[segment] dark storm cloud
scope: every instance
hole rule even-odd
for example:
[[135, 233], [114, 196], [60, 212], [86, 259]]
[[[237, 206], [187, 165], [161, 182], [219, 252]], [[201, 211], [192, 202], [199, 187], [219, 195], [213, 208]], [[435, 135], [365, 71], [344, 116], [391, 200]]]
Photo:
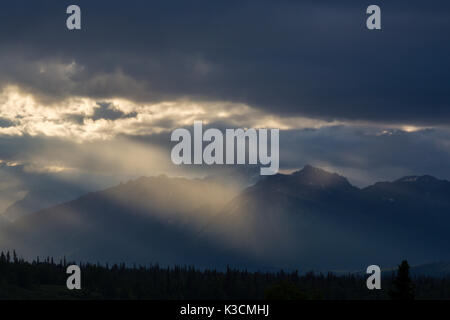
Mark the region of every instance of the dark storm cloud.
[[7, 128], [13, 126], [14, 126], [14, 122], [11, 121], [11, 120], [3, 118], [0, 117], [0, 128]]
[[[334, 171], [348, 177], [353, 184], [360, 186], [366, 186], [377, 181], [391, 181], [407, 175], [421, 175], [428, 174], [443, 179], [450, 180], [450, 167], [443, 165], [450, 162], [450, 131], [446, 129], [427, 129], [410, 132], [394, 129], [383, 129], [368, 127], [329, 126], [317, 129], [285, 130], [280, 131], [280, 170], [297, 170], [308, 164]], [[169, 153], [172, 145], [168, 143], [170, 139], [170, 132], [148, 136], [141, 136], [129, 137], [132, 141], [137, 141], [143, 145], [158, 145]], [[228, 123], [215, 122], [203, 127], [205, 131], [209, 127], [224, 130], [231, 127]], [[190, 171], [210, 170], [210, 166], [189, 166]], [[186, 128], [192, 131], [192, 126]]]
[[[45, 98], [57, 99], [73, 95], [85, 95], [101, 99], [113, 96], [125, 97], [138, 101], [156, 101], [186, 97], [198, 100], [221, 100], [247, 103], [274, 113], [298, 114], [326, 119], [358, 119], [386, 122], [432, 124], [448, 124], [450, 117], [450, 45], [448, 39], [450, 32], [450, 3], [446, 1], [400, 1], [378, 2], [382, 10], [382, 31], [368, 31], [365, 26], [365, 9], [371, 3], [352, 1], [109, 1], [16, 1], [3, 4], [0, 14], [1, 76], [2, 85], [15, 83]], [[82, 31], [71, 32], [65, 29], [66, 6], [78, 3], [82, 10]]]
[[137, 116], [137, 113], [135, 112], [130, 113], [126, 113], [114, 107], [111, 103], [100, 102], [96, 104], [98, 105], [98, 107], [94, 109], [94, 113], [92, 117], [93, 120], [105, 119], [108, 120], [114, 120], [126, 118], [132, 118]]

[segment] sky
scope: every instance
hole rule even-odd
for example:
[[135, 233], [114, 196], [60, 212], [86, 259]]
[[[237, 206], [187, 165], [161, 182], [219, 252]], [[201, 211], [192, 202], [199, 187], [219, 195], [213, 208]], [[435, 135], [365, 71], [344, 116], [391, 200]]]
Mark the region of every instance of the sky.
[[[365, 186], [379, 180], [393, 180], [405, 175], [430, 174], [445, 179], [450, 179], [450, 21], [450, 3], [446, 1], [377, 1], [381, 9], [382, 30], [369, 31], [366, 27], [366, 7], [371, 4], [365, 1], [77, 1], [18, 1], [3, 3], [0, 12], [0, 174], [3, 178], [0, 191], [4, 198], [15, 199], [29, 188], [30, 181], [48, 181], [38, 177], [51, 176], [72, 179], [74, 183], [93, 181], [92, 190], [132, 177], [165, 173], [171, 175], [190, 175], [198, 172], [192, 167], [174, 167], [170, 160], [170, 132], [179, 127], [191, 128], [195, 120], [201, 120], [210, 128], [280, 128], [280, 165], [283, 172], [289, 172], [310, 164], [341, 173], [357, 186]], [[70, 31], [66, 29], [66, 8], [73, 3], [79, 5], [82, 13], [82, 30]]]

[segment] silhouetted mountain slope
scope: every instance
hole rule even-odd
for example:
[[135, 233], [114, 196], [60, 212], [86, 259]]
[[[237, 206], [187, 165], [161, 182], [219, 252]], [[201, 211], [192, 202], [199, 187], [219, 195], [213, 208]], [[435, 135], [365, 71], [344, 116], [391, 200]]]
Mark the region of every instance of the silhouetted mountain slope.
[[410, 270], [411, 274], [413, 275], [420, 276], [441, 277], [446, 277], [450, 276], [450, 262], [448, 261], [446, 262], [440, 262], [432, 263], [416, 266], [412, 266]]
[[269, 176], [254, 186], [249, 188], [248, 192], [254, 194], [261, 194], [265, 195], [270, 194], [271, 197], [281, 196], [281, 198], [286, 197], [302, 201], [306, 206], [306, 204], [322, 206], [327, 206], [331, 203], [348, 201], [358, 193], [359, 189], [351, 185], [346, 178], [333, 173], [329, 173], [323, 170], [307, 165], [304, 169], [295, 172], [290, 175], [277, 174], [273, 176]]
[[9, 220], [15, 220], [26, 215], [51, 206], [71, 200], [87, 192], [75, 187], [69, 187], [65, 186], [59, 188], [35, 190], [28, 192], [24, 198], [15, 202], [4, 211], [2, 215]]
[[[60, 175], [42, 174], [29, 174], [19, 185], [24, 194], [22, 197], [18, 198], [0, 212], [0, 216], [4, 217], [8, 220], [13, 221], [27, 215], [77, 198], [91, 191], [104, 189], [108, 186], [117, 184], [119, 177], [97, 175], [87, 176], [83, 173], [75, 174], [67, 174], [61, 173]], [[2, 190], [2, 196], [4, 197], [5, 190]], [[20, 171], [15, 173], [20, 177]]]
[[22, 218], [16, 221], [10, 231], [9, 247], [20, 249], [26, 256], [46, 255], [50, 254], [59, 257], [65, 255], [72, 258], [105, 261], [124, 261], [146, 263], [201, 263], [203, 248], [194, 246], [195, 236], [199, 228], [217, 207], [220, 207], [235, 194], [233, 190], [203, 181], [161, 176], [152, 178], [142, 178], [100, 192], [90, 193], [78, 199]]
[[406, 208], [409, 210], [428, 210], [432, 209], [440, 211], [445, 210], [449, 213], [450, 205], [450, 182], [425, 175], [426, 176], [411, 176], [402, 178], [393, 182], [379, 182], [364, 189], [364, 193], [368, 195], [375, 200], [383, 204], [400, 208]]
[[214, 173], [208, 175], [203, 179], [209, 182], [221, 184], [223, 186], [228, 186], [232, 187], [236, 189], [243, 189], [255, 184], [256, 182], [260, 181], [263, 176], [260, 175], [260, 167], [257, 165], [231, 166], [220, 166], [219, 164], [220, 169], [214, 167]]
[[352, 186], [344, 177], [309, 166], [292, 174], [268, 176], [238, 194], [234, 190], [212, 181], [165, 177], [143, 178], [100, 192], [88, 194], [76, 200], [19, 219], [9, 230], [7, 247], [17, 249], [30, 256], [41, 255], [66, 256], [101, 261], [158, 262], [164, 264], [190, 264], [221, 267], [227, 265], [267, 268], [293, 268], [322, 270], [361, 269], [370, 264], [378, 264], [385, 267], [397, 265], [400, 259], [407, 259], [416, 265], [434, 261], [449, 260], [450, 226], [450, 182], [426, 176], [403, 178], [393, 182], [384, 182], [362, 189]]
[[415, 245], [415, 250], [434, 252], [438, 250], [446, 250], [448, 246], [450, 219], [450, 182], [429, 176], [411, 176], [402, 178], [393, 182], [379, 182], [362, 190], [363, 200], [367, 213], [378, 218], [372, 223], [378, 227], [394, 234], [399, 238], [410, 239]]
[[235, 250], [242, 250], [254, 255], [266, 264], [282, 266], [299, 264], [307, 268], [319, 269], [324, 267], [335, 269], [356, 267], [360, 264], [370, 264], [393, 265], [401, 257], [406, 257], [417, 263], [450, 257], [448, 246], [450, 239], [450, 195], [449, 182], [427, 177], [418, 177], [416, 182], [406, 178], [390, 183], [381, 183], [362, 190], [350, 185], [345, 178], [307, 165], [303, 170], [291, 174], [270, 176], [249, 188], [227, 205], [215, 221], [204, 230], [205, 237], [210, 238], [219, 237]]

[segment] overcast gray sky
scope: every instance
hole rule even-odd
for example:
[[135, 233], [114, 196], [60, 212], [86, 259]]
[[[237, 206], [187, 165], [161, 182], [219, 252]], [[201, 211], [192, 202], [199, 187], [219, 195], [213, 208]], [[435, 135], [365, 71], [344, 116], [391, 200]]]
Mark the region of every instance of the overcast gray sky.
[[[308, 163], [336, 171], [349, 177], [351, 182], [362, 186], [381, 179], [394, 179], [407, 174], [430, 174], [450, 180], [450, 43], [450, 3], [446, 1], [378, 1], [382, 11], [382, 30], [370, 31], [365, 28], [366, 8], [370, 3], [362, 1], [39, 1], [18, 1], [3, 3], [0, 12], [0, 168], [8, 177], [28, 181], [24, 177], [30, 174], [76, 174], [132, 176], [166, 173], [187, 174], [174, 169], [170, 162], [170, 131], [178, 127], [191, 127], [195, 120], [202, 120], [212, 127], [265, 127], [280, 128], [280, 156], [282, 170], [294, 170]], [[82, 9], [82, 31], [68, 31], [65, 26], [66, 7], [77, 3]]]

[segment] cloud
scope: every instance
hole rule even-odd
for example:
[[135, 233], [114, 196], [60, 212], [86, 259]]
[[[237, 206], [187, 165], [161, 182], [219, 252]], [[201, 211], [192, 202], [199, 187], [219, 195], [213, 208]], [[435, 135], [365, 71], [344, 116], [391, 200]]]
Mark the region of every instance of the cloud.
[[4, 170], [22, 175], [92, 173], [98, 174], [149, 175], [160, 173], [185, 174], [197, 169], [173, 167], [170, 162], [170, 131], [179, 127], [191, 128], [194, 120], [203, 120], [206, 126], [221, 128], [271, 127], [281, 129], [281, 167], [286, 170], [294, 170], [308, 163], [343, 173], [358, 185], [365, 185], [376, 180], [393, 179], [406, 174], [426, 173], [449, 179], [450, 173], [441, 163], [449, 160], [450, 140], [448, 125], [450, 121], [450, 44], [447, 39], [450, 32], [450, 3], [436, 0], [432, 5], [422, 1], [399, 1], [382, 4], [382, 30], [373, 32], [365, 28], [365, 5], [349, 1], [247, 1], [243, 2], [179, 1], [162, 2], [134, 1], [124, 5], [122, 1], [75, 1], [82, 9], [82, 31], [72, 32], [65, 29], [65, 8], [73, 3], [48, 1], [33, 2], [18, 0], [4, 5], [0, 15], [0, 154]]
[[95, 121], [101, 119], [110, 120], [114, 120], [128, 118], [134, 118], [137, 116], [137, 112], [125, 113], [119, 109], [115, 107], [110, 103], [104, 102], [100, 102], [96, 104], [99, 106], [95, 108], [94, 107], [94, 112], [92, 118]]
[[[288, 1], [253, 1], [220, 3], [208, 1], [159, 3], [138, 1], [125, 5], [120, 1], [76, 1], [82, 9], [84, 27], [78, 32], [68, 32], [64, 23], [66, 3], [17, 1], [5, 4], [0, 21], [0, 36], [2, 47], [0, 84], [16, 85], [45, 101], [52, 102], [76, 96], [101, 101], [119, 98], [145, 104], [186, 99], [197, 102], [216, 101], [244, 104], [274, 115], [292, 115], [329, 121], [366, 121], [430, 126], [448, 124], [450, 119], [450, 63], [449, 59], [450, 5], [447, 1], [436, 1], [431, 4], [419, 0], [382, 3], [382, 31], [368, 31], [365, 26], [365, 6], [351, 1], [300, 2]], [[30, 22], [17, 24], [17, 20]]]
[[0, 116], [0, 128], [8, 128], [13, 126], [14, 124], [14, 122], [8, 119], [2, 118]]
[[200, 102], [185, 100], [166, 101], [157, 103], [137, 103], [131, 100], [115, 98], [109, 100], [99, 101], [89, 98], [72, 97], [56, 102], [52, 105], [48, 105], [31, 93], [24, 91], [17, 87], [7, 86], [0, 93], [0, 103], [3, 107], [0, 111], [0, 116], [5, 125], [0, 127], [0, 135], [19, 136], [23, 135], [57, 137], [69, 139], [80, 142], [85, 141], [112, 139], [120, 135], [137, 136], [171, 131], [179, 127], [191, 126], [195, 120], [202, 120], [205, 124], [212, 123], [220, 123], [235, 127], [273, 127], [283, 129], [326, 126], [339, 124], [336, 122], [329, 122], [321, 120], [298, 117], [277, 116], [243, 104], [214, 101], [206, 101]]
[[261, 127], [280, 128], [280, 164], [282, 170], [295, 170], [308, 163], [342, 173], [359, 185], [366, 185], [378, 180], [389, 180], [411, 174], [430, 174], [443, 178], [450, 179], [450, 173], [441, 163], [450, 160], [450, 132], [448, 128], [430, 128], [415, 126], [373, 124], [369, 122], [348, 122], [328, 121], [292, 116], [277, 116], [247, 105], [221, 102], [198, 102], [183, 100], [144, 104], [118, 98], [99, 102], [89, 98], [68, 98], [49, 107], [31, 94], [14, 87], [7, 87], [0, 94], [0, 117], [12, 125], [0, 128], [0, 158], [9, 169], [16, 165], [28, 173], [80, 172], [98, 174], [121, 174], [128, 177], [164, 173], [171, 175], [201, 175], [207, 168], [187, 167], [175, 167], [170, 160], [170, 134], [173, 129], [180, 127], [192, 129], [193, 120], [203, 120], [205, 127], [226, 128], [238, 128]]

